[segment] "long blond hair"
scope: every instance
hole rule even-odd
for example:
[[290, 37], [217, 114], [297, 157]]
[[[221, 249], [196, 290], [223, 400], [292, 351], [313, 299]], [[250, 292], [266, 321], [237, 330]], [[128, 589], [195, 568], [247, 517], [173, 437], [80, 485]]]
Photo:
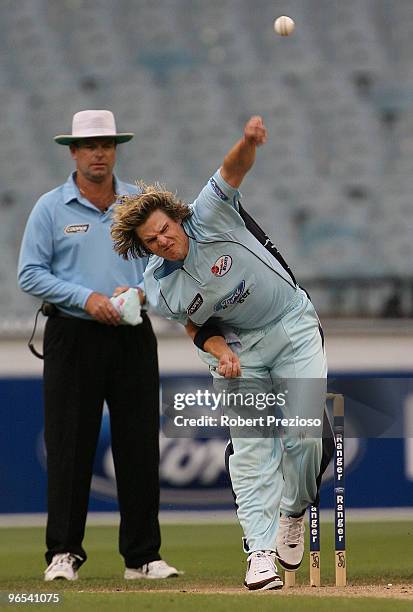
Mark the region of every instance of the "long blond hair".
[[114, 212], [111, 233], [115, 251], [125, 259], [130, 259], [147, 256], [151, 253], [144, 245], [136, 233], [136, 228], [143, 224], [155, 210], [161, 210], [175, 221], [184, 220], [191, 216], [192, 212], [188, 205], [176, 197], [176, 195], [166, 190], [164, 186], [158, 183], [147, 185], [142, 182], [137, 182], [141, 193], [118, 196]]

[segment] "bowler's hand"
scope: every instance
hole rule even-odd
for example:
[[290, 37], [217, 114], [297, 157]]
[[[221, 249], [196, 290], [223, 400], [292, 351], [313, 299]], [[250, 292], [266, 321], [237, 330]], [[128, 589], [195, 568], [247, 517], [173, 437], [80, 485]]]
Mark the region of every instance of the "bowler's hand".
[[217, 370], [220, 375], [227, 378], [235, 378], [241, 376], [241, 367], [239, 359], [237, 355], [232, 351], [229, 348], [220, 356]]
[[266, 142], [267, 138], [267, 131], [263, 122], [262, 118], [259, 116], [252, 116], [246, 124], [244, 130], [244, 136], [245, 140], [253, 144], [256, 146], [260, 146]]
[[89, 297], [86, 303], [85, 308], [86, 312], [99, 322], [110, 325], [119, 325], [121, 318], [119, 314], [113, 306], [108, 297], [97, 292], [93, 292]]
[[[130, 287], [125, 286], [121, 286], [116, 288], [113, 293], [113, 297], [116, 297], [122, 293], [123, 293], [129, 289]], [[146, 297], [144, 291], [139, 287], [135, 288], [137, 289], [139, 295], [141, 307], [146, 301]]]
[[[241, 368], [239, 359], [236, 353], [231, 350], [227, 344], [223, 336], [212, 336], [204, 342], [203, 350], [209, 353], [218, 360], [218, 366], [215, 370], [222, 376], [228, 378], [235, 378], [241, 376]], [[186, 330], [193, 339], [198, 328], [190, 321], [186, 326]]]

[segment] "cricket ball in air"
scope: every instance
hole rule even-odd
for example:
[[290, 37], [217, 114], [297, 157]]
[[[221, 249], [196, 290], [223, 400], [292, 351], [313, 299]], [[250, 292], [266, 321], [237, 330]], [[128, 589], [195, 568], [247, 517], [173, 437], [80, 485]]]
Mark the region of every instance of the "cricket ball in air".
[[276, 33], [282, 36], [287, 36], [292, 34], [295, 28], [295, 23], [293, 19], [287, 16], [279, 16], [274, 22], [274, 29]]

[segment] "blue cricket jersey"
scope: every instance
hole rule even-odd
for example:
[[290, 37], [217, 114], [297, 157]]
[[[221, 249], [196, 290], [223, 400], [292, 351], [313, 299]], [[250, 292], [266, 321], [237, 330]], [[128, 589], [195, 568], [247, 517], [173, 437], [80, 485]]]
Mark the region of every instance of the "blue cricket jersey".
[[[110, 297], [117, 286], [126, 286], [135, 287], [143, 285], [143, 275], [146, 259], [124, 261], [114, 250], [110, 232], [112, 221], [112, 207], [103, 213], [80, 194], [73, 173], [64, 184], [41, 196], [31, 212], [25, 230], [21, 247], [18, 269], [18, 279], [21, 289], [41, 299], [55, 304], [65, 313], [87, 319], [92, 319], [83, 309], [91, 292], [98, 292]], [[115, 192], [119, 195], [137, 193], [139, 189], [134, 186], [120, 181], [115, 176]]]
[[218, 170], [203, 189], [192, 206], [193, 215], [183, 222], [183, 227], [189, 238], [189, 251], [184, 261], [169, 261], [157, 256], [151, 255], [144, 275], [147, 298], [152, 306], [162, 315], [185, 324], [189, 318], [198, 327], [208, 321], [220, 322], [241, 329], [255, 329], [280, 319], [293, 308], [297, 300], [297, 286], [286, 269], [257, 239], [246, 226], [239, 212], [238, 201], [240, 197], [239, 191], [225, 182]]

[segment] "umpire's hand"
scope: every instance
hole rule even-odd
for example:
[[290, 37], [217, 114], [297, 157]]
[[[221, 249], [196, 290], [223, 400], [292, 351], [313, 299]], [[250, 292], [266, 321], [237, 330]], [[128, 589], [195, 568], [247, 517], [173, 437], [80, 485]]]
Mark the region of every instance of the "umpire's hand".
[[93, 292], [89, 297], [86, 303], [85, 308], [86, 312], [99, 322], [110, 325], [119, 325], [121, 318], [119, 314], [113, 306], [108, 297], [97, 292]]

